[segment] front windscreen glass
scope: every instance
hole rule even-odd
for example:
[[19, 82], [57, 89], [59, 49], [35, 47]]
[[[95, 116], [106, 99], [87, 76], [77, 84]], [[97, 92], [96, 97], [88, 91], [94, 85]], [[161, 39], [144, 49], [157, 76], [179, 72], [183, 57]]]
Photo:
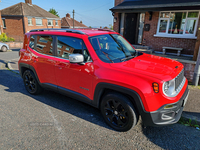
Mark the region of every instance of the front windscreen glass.
[[131, 59], [135, 57], [136, 53], [135, 49], [121, 36], [117, 34], [106, 34], [104, 35], [94, 36], [89, 38], [90, 41], [99, 58], [103, 61], [107, 63], [116, 63], [125, 61]]

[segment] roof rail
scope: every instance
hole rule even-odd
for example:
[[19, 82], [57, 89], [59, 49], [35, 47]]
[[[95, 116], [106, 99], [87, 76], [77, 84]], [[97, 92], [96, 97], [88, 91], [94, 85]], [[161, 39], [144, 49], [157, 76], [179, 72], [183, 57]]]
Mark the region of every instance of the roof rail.
[[78, 30], [68, 29], [54, 28], [45, 28], [41, 29], [34, 29], [29, 31], [31, 32], [35, 32], [48, 31], [57, 31], [68, 32], [80, 34], [86, 34], [83, 32]]
[[110, 29], [108, 29], [96, 28], [78, 28], [76, 29], [87, 30], [94, 30], [103, 31], [114, 32], [116, 32]]

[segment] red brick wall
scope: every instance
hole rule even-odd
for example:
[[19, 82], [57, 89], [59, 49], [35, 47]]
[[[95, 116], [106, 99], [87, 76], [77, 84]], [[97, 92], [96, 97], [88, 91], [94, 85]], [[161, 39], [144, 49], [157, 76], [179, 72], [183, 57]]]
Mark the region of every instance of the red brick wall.
[[32, 26], [29, 26], [28, 23], [28, 18], [26, 17], [24, 17], [25, 27], [25, 31], [27, 32], [33, 29], [49, 28], [53, 28], [51, 27], [56, 28], [61, 28], [61, 20], [58, 20], [58, 26], [55, 25], [55, 19], [53, 19], [53, 26], [47, 26], [47, 19], [43, 19], [42, 21], [43, 25], [41, 26], [36, 26], [36, 22], [35, 18], [32, 18]]
[[[164, 46], [173, 47], [177, 47], [184, 48], [184, 50], [180, 53], [186, 54], [193, 55], [194, 51], [195, 43], [196, 43], [196, 39], [188, 39], [172, 38], [154, 37], [155, 33], [156, 35], [158, 22], [159, 16], [159, 12], [153, 12], [152, 18], [153, 19], [149, 21], [149, 14], [147, 11], [145, 14], [145, 24], [150, 24], [150, 31], [144, 31], [143, 34], [143, 39], [145, 39], [146, 43], [145, 45], [149, 46], [155, 50], [158, 51], [162, 51], [162, 47]], [[197, 26], [200, 26], [200, 21], [199, 19], [199, 25]]]
[[[119, 17], [120, 14], [119, 13], [115, 13], [114, 17], [117, 18], [116, 22], [114, 22], [113, 26], [113, 30], [117, 32], [119, 32], [120, 23], [119, 20], [120, 22]], [[115, 0], [115, 6], [116, 6], [123, 2], [125, 0]]]
[[186, 78], [187, 78], [189, 82], [192, 82], [193, 81], [193, 77], [195, 68], [195, 64], [183, 63], [182, 61], [182, 63], [184, 66], [184, 74]]
[[119, 13], [115, 13], [114, 16], [115, 19], [116, 17], [116, 23], [115, 21], [113, 25], [113, 29], [115, 32], [119, 32], [120, 24], [119, 14], [120, 15]]
[[6, 34], [8, 37], [12, 37], [16, 40], [14, 41], [23, 41], [23, 36], [24, 36], [23, 32], [22, 17], [10, 17], [6, 16], [8, 17], [3, 17], [1, 18], [5, 18], [6, 28], [3, 29], [3, 32], [6, 33]]
[[1, 16], [1, 10], [0, 12], [0, 35], [3, 31], [3, 27], [1, 26], [3, 26]]
[[[2, 17], [5, 18], [6, 26], [7, 27], [3, 29], [3, 30], [6, 34], [8, 37], [12, 37], [16, 40], [14, 41], [23, 41], [24, 37], [23, 21], [22, 17]], [[36, 23], [35, 18], [32, 18], [32, 24], [33, 24], [32, 26], [28, 26], [28, 18], [26, 17], [24, 17], [25, 29], [25, 33], [33, 29], [47, 28], [47, 19], [43, 19], [43, 26], [36, 26]], [[55, 25], [55, 20], [53, 20], [53, 26], [48, 26], [48, 28], [61, 28], [61, 22], [62, 21], [58, 20], [58, 26]]]

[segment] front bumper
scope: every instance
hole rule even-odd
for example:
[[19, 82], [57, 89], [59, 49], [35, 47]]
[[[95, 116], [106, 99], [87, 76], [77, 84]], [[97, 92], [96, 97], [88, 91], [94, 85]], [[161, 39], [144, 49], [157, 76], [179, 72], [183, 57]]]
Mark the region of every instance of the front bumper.
[[[183, 109], [188, 98], [189, 92], [188, 86], [183, 95], [179, 101], [175, 103], [171, 104], [168, 104], [163, 106], [156, 111], [152, 112], [145, 112], [142, 114], [141, 114], [144, 125], [149, 126], [157, 126], [168, 125], [173, 124], [178, 122], [181, 116]], [[171, 105], [170, 108], [166, 108], [167, 105]]]

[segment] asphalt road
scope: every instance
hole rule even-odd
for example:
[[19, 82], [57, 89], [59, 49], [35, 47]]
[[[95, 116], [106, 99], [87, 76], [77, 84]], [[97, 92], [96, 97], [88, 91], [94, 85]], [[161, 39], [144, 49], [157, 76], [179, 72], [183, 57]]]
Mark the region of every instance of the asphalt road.
[[41, 95], [35, 96], [31, 95], [26, 91], [21, 78], [19, 75], [10, 71], [5, 67], [6, 61], [13, 59], [18, 57], [18, 51], [13, 51], [11, 52], [0, 52], [0, 149], [48, 149], [100, 149], [105, 150], [124, 149], [128, 150], [137, 149], [193, 149], [200, 149], [200, 132], [194, 128], [177, 124], [170, 126], [156, 128], [154, 127], [143, 127], [140, 119], [137, 126], [128, 132], [118, 132], [111, 129], [104, 121], [99, 111], [93, 107], [70, 98], [50, 91], [44, 91]]

